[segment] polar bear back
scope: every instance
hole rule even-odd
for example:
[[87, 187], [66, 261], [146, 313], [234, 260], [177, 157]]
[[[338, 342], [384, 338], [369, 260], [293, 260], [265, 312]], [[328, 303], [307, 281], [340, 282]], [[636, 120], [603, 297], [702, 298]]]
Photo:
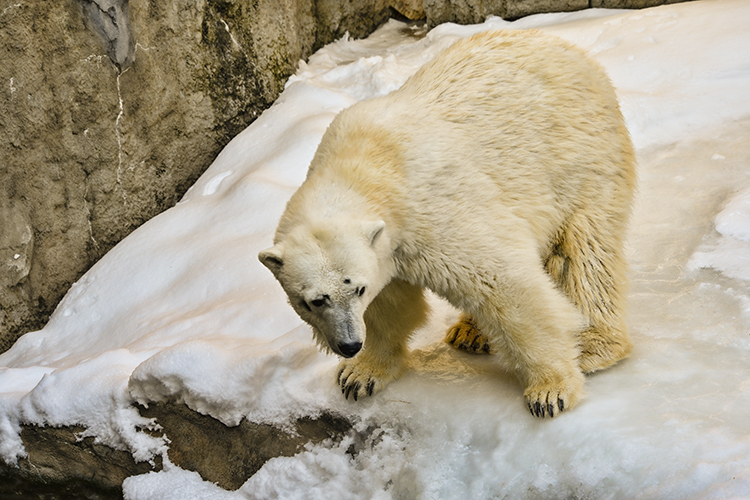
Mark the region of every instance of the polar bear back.
[[458, 42], [423, 67], [398, 90], [390, 94], [356, 104], [339, 115], [322, 142], [338, 152], [342, 143], [355, 143], [364, 134], [383, 134], [378, 143], [386, 143], [400, 155], [398, 175], [391, 175], [394, 183], [403, 184], [403, 193], [422, 213], [440, 199], [438, 211], [446, 210], [446, 203], [456, 204], [453, 210], [488, 211], [480, 216], [490, 219], [501, 216], [491, 210], [499, 205], [536, 226], [540, 244], [574, 211], [590, 204], [601, 217], [627, 217], [635, 183], [634, 153], [613, 87], [603, 69], [576, 47], [555, 37], [532, 31], [483, 32]]

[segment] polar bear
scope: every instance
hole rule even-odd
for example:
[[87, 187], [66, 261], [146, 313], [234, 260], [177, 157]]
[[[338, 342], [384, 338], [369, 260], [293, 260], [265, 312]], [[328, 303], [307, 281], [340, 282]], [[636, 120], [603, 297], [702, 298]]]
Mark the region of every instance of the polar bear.
[[289, 201], [277, 229], [273, 246], [259, 254], [259, 260], [273, 272], [298, 315], [311, 326], [319, 346], [343, 357], [336, 379], [347, 399], [372, 395], [402, 374], [407, 364], [409, 335], [424, 322], [429, 311], [422, 290], [428, 288], [464, 312], [456, 325], [448, 331], [447, 342], [471, 351], [504, 352], [525, 388], [526, 403], [533, 416], [551, 417], [576, 405], [583, 395], [584, 374], [606, 368], [629, 354], [631, 343], [624, 322], [626, 270], [622, 247], [636, 181], [634, 151], [612, 87], [603, 70], [573, 45], [534, 31], [498, 31], [479, 34], [459, 41], [424, 66], [399, 89], [387, 95], [360, 102], [341, 112], [326, 130], [302, 185]]

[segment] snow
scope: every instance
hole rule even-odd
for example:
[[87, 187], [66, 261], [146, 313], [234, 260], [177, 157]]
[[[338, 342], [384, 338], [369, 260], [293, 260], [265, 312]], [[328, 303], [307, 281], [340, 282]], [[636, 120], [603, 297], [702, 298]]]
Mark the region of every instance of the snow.
[[[245, 419], [282, 425], [295, 418], [331, 411], [349, 418], [366, 439], [355, 457], [345, 453], [356, 437], [310, 446], [295, 456], [272, 459], [237, 492], [228, 492], [166, 461], [164, 471], [128, 478], [123, 486], [126, 499], [407, 498], [750, 498], [750, 198], [750, 4], [746, 0], [705, 0], [635, 11], [590, 10], [574, 13], [536, 15], [509, 23], [495, 17], [478, 26], [440, 25], [424, 36], [393, 20], [366, 40], [341, 39], [315, 53], [290, 81], [277, 103], [229, 144], [178, 205], [145, 224], [118, 245], [73, 286], [43, 330], [26, 334], [0, 358], [0, 456], [12, 464], [25, 454], [19, 435], [20, 423], [85, 426], [84, 435], [147, 460], [165, 452], [169, 443], [141, 431], [152, 423], [138, 415], [131, 403], [176, 400], [232, 426]], [[631, 281], [629, 325], [635, 345], [631, 358], [587, 380], [587, 398], [576, 409], [553, 420], [533, 419], [524, 407], [520, 384], [488, 356], [474, 356], [451, 349], [440, 340], [458, 312], [432, 296], [433, 318], [416, 336], [411, 370], [379, 395], [357, 403], [345, 401], [334, 383], [335, 357], [321, 354], [270, 273], [257, 261], [256, 254], [268, 246], [285, 203], [300, 183], [324, 130], [337, 113], [358, 100], [392, 91], [438, 52], [460, 38], [486, 29], [523, 29], [536, 27], [571, 41], [589, 51], [610, 73], [638, 152], [640, 186], [628, 242]]]
[[[750, 188], [746, 188], [739, 193], [734, 195], [726, 204], [724, 208], [715, 218], [715, 227], [720, 236], [711, 249], [695, 253], [689, 262], [690, 268], [713, 268], [730, 277], [750, 282]], [[725, 156], [716, 154], [712, 159], [725, 160]], [[750, 308], [750, 303], [745, 304]]]

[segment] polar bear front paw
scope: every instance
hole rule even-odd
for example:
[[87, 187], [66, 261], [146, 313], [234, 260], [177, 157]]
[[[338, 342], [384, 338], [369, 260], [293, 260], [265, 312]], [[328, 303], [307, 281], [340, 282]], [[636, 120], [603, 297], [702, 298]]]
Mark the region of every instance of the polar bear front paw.
[[345, 360], [340, 363], [337, 373], [337, 382], [347, 400], [351, 395], [356, 402], [360, 397], [371, 396], [378, 392], [391, 382], [400, 376], [403, 368], [397, 364], [387, 367], [381, 367], [367, 362], [366, 357], [361, 359], [357, 358]]
[[583, 395], [582, 377], [577, 377], [567, 378], [557, 383], [529, 386], [524, 393], [529, 411], [533, 416], [541, 418], [549, 417], [552, 418], [564, 411], [568, 410], [575, 406]]
[[458, 322], [453, 325], [448, 331], [445, 338], [445, 342], [459, 349], [478, 354], [483, 353], [487, 354], [491, 353], [491, 349], [488, 338], [482, 334], [475, 322], [469, 315], [462, 314]]

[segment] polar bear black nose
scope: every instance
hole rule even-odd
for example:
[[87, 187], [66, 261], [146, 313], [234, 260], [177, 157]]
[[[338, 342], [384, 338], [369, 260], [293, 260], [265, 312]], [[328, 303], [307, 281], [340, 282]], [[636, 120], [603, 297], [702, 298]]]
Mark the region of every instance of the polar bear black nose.
[[354, 342], [352, 343], [344, 343], [338, 344], [338, 348], [341, 354], [346, 358], [350, 358], [357, 354], [360, 350], [362, 346], [362, 342]]

